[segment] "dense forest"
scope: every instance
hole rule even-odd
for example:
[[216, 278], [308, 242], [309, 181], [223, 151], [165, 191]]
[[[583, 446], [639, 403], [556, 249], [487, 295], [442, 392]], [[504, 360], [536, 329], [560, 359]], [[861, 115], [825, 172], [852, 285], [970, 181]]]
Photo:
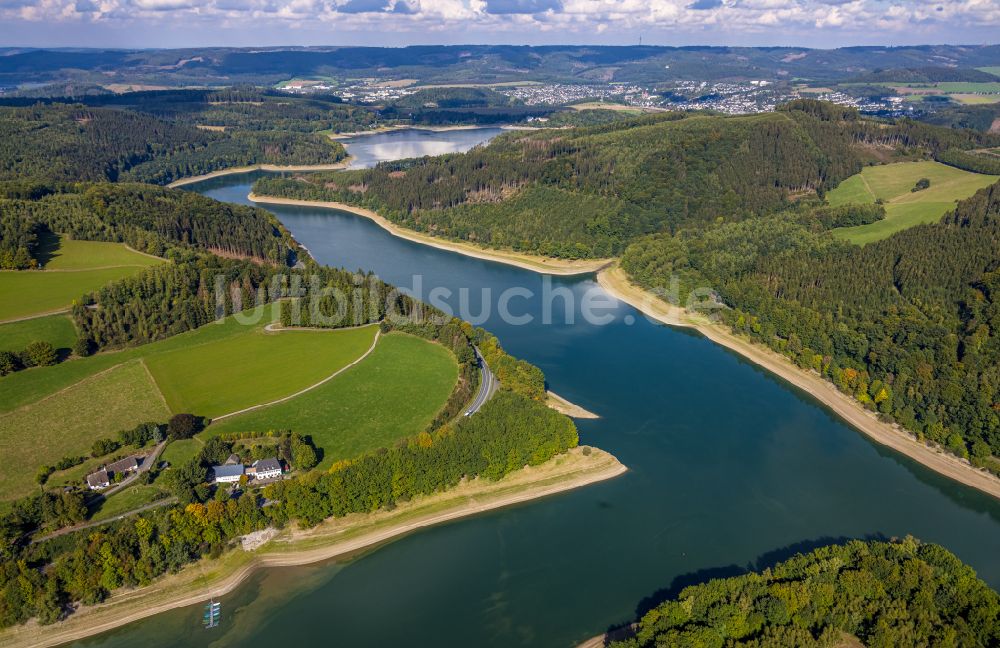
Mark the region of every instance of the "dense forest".
[[20, 108], [0, 107], [0, 180], [36, 180], [62, 182], [131, 180], [165, 184], [184, 176], [202, 174], [226, 168], [258, 164], [301, 165], [334, 163], [347, 156], [342, 146], [322, 134], [279, 130], [218, 132], [129, 110], [60, 104], [40, 105]]
[[218, 202], [191, 192], [130, 183], [94, 183], [50, 184], [28, 181], [0, 182], [0, 268], [21, 269], [44, 264], [39, 245], [40, 237], [51, 232], [68, 235], [74, 238], [125, 243], [140, 251], [163, 257], [173, 248], [209, 250], [232, 257], [249, 258], [283, 266], [294, 260], [295, 244], [290, 235], [274, 216], [265, 210]]
[[345, 202], [373, 209], [399, 225], [439, 236], [496, 247], [571, 258], [619, 255], [631, 241], [644, 234], [705, 226], [719, 219], [736, 220], [774, 213], [801, 199], [821, 197], [825, 191], [884, 155], [932, 156], [951, 149], [967, 149], [999, 144], [1000, 137], [969, 131], [956, 131], [907, 120], [892, 123], [862, 119], [855, 110], [819, 102], [798, 100], [773, 113], [736, 117], [678, 113], [643, 116], [583, 128], [507, 134], [469, 153], [388, 163], [369, 170], [258, 180], [256, 194]]
[[944, 548], [909, 538], [897, 542], [852, 542], [820, 548], [806, 554], [800, 554], [762, 571], [693, 585], [647, 612], [634, 629], [634, 637], [610, 643], [613, 648], [694, 647], [707, 648], [836, 647], [859, 645], [875, 647], [930, 646], [986, 647], [1000, 645], [1000, 597], [976, 576], [975, 572]]
[[1000, 255], [1000, 183], [960, 203], [941, 223], [914, 227], [863, 248], [839, 242], [809, 226], [810, 215], [801, 213], [647, 237], [627, 249], [621, 266], [640, 284], [651, 289], [669, 289], [672, 276], [679, 279], [678, 302], [684, 306], [691, 289], [710, 286], [730, 308], [721, 311], [726, 322], [739, 332], [783, 354], [803, 367], [814, 369], [888, 421], [895, 421], [914, 433], [999, 473], [1000, 465], [990, 455], [1000, 455]]

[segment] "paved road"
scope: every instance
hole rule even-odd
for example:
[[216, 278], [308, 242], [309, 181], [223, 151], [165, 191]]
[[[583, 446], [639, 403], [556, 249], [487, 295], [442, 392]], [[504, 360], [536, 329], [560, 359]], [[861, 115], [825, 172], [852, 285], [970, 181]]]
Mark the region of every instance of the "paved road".
[[476, 396], [471, 404], [465, 412], [465, 416], [470, 416], [479, 410], [493, 395], [499, 387], [499, 382], [490, 369], [484, 358], [476, 347], [474, 348], [481, 374], [481, 378], [479, 390]]

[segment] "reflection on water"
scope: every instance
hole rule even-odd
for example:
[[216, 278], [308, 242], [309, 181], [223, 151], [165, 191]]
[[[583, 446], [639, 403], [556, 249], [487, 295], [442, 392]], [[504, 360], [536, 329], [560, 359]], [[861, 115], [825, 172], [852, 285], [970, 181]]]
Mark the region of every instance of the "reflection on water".
[[[803, 393], [699, 335], [651, 323], [626, 304], [615, 305], [609, 325], [569, 324], [558, 307], [552, 325], [512, 326], [493, 316], [486, 324], [510, 351], [542, 367], [553, 390], [603, 417], [578, 423], [582, 441], [614, 452], [631, 470], [620, 478], [572, 492], [423, 531], [383, 547], [354, 562], [272, 571], [222, 598], [224, 610], [236, 611], [216, 634], [199, 628], [200, 608], [175, 611], [86, 642], [88, 646], [115, 647], [185, 645], [241, 646], [250, 644], [374, 646], [570, 646], [615, 624], [631, 620], [653, 601], [705, 576], [734, 574], [835, 539], [914, 535], [949, 547], [994, 587], [1000, 587], [1000, 502], [942, 478], [906, 458], [874, 445]], [[390, 283], [413, 286], [417, 271], [425, 287], [467, 288], [474, 295], [487, 286], [494, 296], [515, 285], [540, 292], [543, 279], [534, 273], [423, 246], [393, 237], [366, 219], [328, 210], [273, 206], [272, 210], [322, 263], [373, 270]], [[232, 176], [190, 187], [221, 199], [244, 202], [253, 176]], [[592, 278], [554, 278], [554, 284], [579, 295], [595, 287]]]
[[347, 147], [352, 158], [348, 167], [353, 169], [369, 167], [380, 161], [440, 155], [467, 151], [474, 146], [486, 142], [504, 131], [500, 128], [479, 128], [442, 131], [435, 131], [419, 129], [410, 129], [346, 138], [340, 141]]

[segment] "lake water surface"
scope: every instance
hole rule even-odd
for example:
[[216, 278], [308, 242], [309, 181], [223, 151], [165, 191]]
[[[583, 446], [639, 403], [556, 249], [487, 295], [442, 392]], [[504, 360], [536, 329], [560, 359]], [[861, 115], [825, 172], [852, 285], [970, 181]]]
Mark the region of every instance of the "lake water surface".
[[[582, 441], [610, 451], [631, 469], [622, 477], [583, 489], [422, 531], [380, 548], [352, 562], [263, 571], [223, 598], [223, 623], [217, 630], [201, 629], [201, 606], [175, 610], [78, 643], [84, 646], [119, 647], [286, 645], [357, 646], [569, 646], [630, 619], [652, 603], [690, 583], [772, 564], [797, 551], [841, 539], [912, 535], [944, 545], [974, 567], [993, 588], [1000, 587], [1000, 502], [940, 477], [910, 460], [873, 444], [803, 393], [696, 334], [652, 323], [628, 305], [611, 302], [608, 325], [587, 324], [577, 310], [553, 309], [554, 323], [543, 325], [539, 300], [520, 300], [512, 310], [534, 316], [534, 322], [516, 327], [497, 317], [495, 299], [506, 288], [569, 290], [577, 297], [600, 294], [592, 277], [545, 279], [535, 273], [438, 250], [395, 238], [365, 219], [330, 210], [271, 206], [272, 210], [321, 263], [372, 271], [387, 281], [404, 287], [449, 287], [456, 310], [465, 288], [472, 313], [491, 307], [485, 324], [509, 351], [542, 367], [552, 390], [602, 416], [600, 420], [578, 422]], [[220, 178], [187, 187], [218, 199], [245, 203], [254, 174]], [[437, 153], [443, 135], [457, 151], [496, 133], [494, 129], [430, 134], [428, 152]], [[402, 136], [395, 133], [371, 136], [366, 148], [377, 158]], [[407, 155], [421, 155], [419, 133], [407, 133]]]

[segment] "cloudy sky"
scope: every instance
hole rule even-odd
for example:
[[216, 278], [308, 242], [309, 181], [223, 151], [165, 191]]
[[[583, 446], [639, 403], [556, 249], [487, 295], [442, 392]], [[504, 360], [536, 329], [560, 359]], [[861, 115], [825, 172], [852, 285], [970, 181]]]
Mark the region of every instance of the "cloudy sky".
[[577, 43], [620, 44], [642, 43], [672, 45], [700, 44], [833, 46], [863, 44], [988, 43], [1000, 42], [1000, 0], [612, 0], [0, 0], [0, 46], [30, 46], [169, 47], [208, 45], [384, 45], [480, 43], [553, 44]]

